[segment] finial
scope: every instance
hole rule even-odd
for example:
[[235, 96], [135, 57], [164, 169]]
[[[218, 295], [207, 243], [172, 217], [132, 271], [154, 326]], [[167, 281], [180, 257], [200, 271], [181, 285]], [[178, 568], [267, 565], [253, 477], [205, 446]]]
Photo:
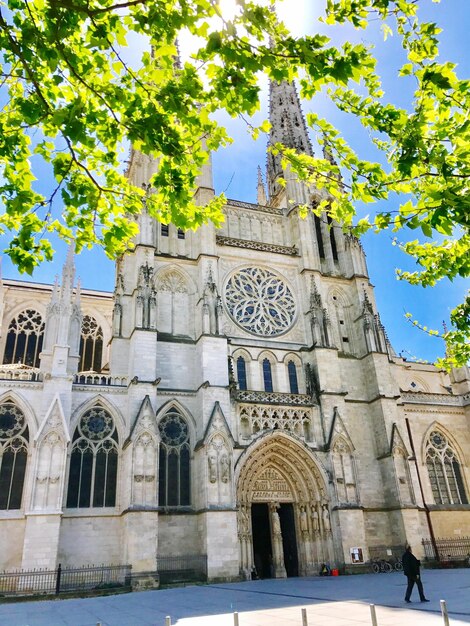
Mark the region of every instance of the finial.
[[267, 202], [266, 192], [263, 180], [262, 171], [260, 166], [258, 165], [257, 171], [258, 171], [257, 194], [257, 203], [262, 206], [266, 206]]

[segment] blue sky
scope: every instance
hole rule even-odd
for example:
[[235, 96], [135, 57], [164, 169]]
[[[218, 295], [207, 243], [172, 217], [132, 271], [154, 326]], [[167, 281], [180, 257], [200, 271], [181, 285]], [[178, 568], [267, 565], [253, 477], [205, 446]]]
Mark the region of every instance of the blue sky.
[[[468, 280], [442, 281], [437, 287], [424, 289], [396, 280], [395, 268], [414, 269], [414, 263], [400, 252], [399, 248], [391, 245], [392, 233], [383, 233], [379, 235], [369, 234], [363, 238], [371, 281], [374, 285], [379, 312], [395, 350], [408, 359], [417, 358], [432, 360], [441, 355], [444, 349], [442, 340], [430, 337], [413, 327], [403, 314], [408, 311], [423, 324], [432, 328], [442, 329], [442, 321], [448, 322], [450, 310], [461, 302], [468, 287]], [[266, 158], [266, 137], [261, 137], [255, 144], [249, 137], [245, 124], [237, 120], [225, 119], [221, 116], [235, 140], [232, 146], [213, 156], [215, 192], [225, 192], [228, 198], [256, 202], [257, 165], [264, 169]], [[457, 72], [461, 78], [470, 78], [470, 59], [468, 53], [468, 35], [470, 31], [470, 0], [443, 0], [439, 5], [427, 0], [420, 0], [421, 15], [436, 22], [444, 29], [440, 37], [441, 58], [458, 64]], [[386, 99], [405, 108], [411, 99], [412, 85], [397, 79], [397, 72], [404, 59], [397, 39], [392, 37], [385, 41], [377, 25], [365, 32], [346, 27], [333, 30], [333, 41], [361, 41], [375, 44]], [[76, 258], [77, 273], [84, 288], [112, 291], [114, 284], [114, 264], [99, 250], [84, 252]], [[331, 107], [325, 97], [303, 104], [304, 112], [313, 111], [320, 113], [336, 124], [354, 148], [365, 158], [376, 158], [369, 148], [367, 138], [359, 122], [353, 123]], [[279, 8], [287, 24], [295, 33], [313, 32], [327, 28], [316, 21], [324, 1], [302, 0], [286, 0]], [[67, 250], [61, 242], [54, 242], [57, 252], [53, 263], [44, 264], [36, 270], [32, 278], [18, 274], [7, 257], [3, 257], [2, 274], [4, 278], [16, 278], [41, 282], [53, 282], [55, 274], [60, 274]], [[267, 117], [267, 90], [264, 91], [261, 113], [255, 118], [258, 122]], [[40, 182], [43, 189], [48, 184], [46, 179]], [[0, 245], [4, 247], [4, 238], [0, 238]], [[184, 54], [185, 42], [180, 42]], [[410, 233], [410, 238], [416, 237], [416, 233]]]

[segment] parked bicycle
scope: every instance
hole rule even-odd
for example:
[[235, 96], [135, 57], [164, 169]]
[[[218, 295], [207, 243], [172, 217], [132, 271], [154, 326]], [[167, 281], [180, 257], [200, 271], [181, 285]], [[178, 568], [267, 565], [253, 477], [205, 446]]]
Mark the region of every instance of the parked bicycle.
[[394, 568], [393, 567], [387, 560], [383, 559], [374, 559], [372, 562], [372, 571], [375, 573], [387, 573], [392, 572]]
[[393, 557], [387, 561], [391, 564], [395, 571], [403, 571], [403, 567], [401, 559], [397, 557]]

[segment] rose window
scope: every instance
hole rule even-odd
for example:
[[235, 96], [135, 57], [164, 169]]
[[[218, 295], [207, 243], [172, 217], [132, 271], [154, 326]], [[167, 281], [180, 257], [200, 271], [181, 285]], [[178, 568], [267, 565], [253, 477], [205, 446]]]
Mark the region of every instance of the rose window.
[[296, 309], [295, 301], [291, 291], [283, 279], [269, 270], [258, 268], [246, 268], [239, 271], [230, 278], [225, 289], [225, 302], [229, 313], [233, 320], [243, 328], [253, 334], [265, 336], [275, 336], [286, 332], [292, 325], [295, 319]]
[[23, 413], [13, 404], [5, 404], [0, 406], [0, 440], [9, 438], [19, 434], [24, 428], [26, 424]]
[[81, 418], [80, 425], [81, 434], [90, 440], [94, 441], [101, 440], [111, 435], [114, 430], [114, 423], [112, 417], [103, 409], [99, 407], [92, 408]]
[[164, 443], [170, 446], [179, 446], [188, 441], [189, 435], [188, 430], [188, 426], [177, 412], [173, 411], [167, 413], [160, 423], [159, 428], [162, 439]]

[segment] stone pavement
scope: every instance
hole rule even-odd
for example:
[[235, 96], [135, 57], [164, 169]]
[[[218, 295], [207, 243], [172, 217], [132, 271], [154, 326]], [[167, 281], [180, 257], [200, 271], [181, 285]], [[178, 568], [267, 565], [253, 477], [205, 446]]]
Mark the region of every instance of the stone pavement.
[[308, 626], [371, 626], [370, 603], [376, 604], [377, 626], [436, 626], [444, 624], [440, 608], [440, 599], [446, 599], [451, 626], [470, 625], [470, 568], [449, 570], [423, 570], [423, 585], [430, 603], [419, 603], [416, 588], [412, 596], [413, 604], [405, 604], [404, 599], [406, 578], [399, 572], [323, 578], [296, 578], [194, 586], [93, 598], [6, 604], [0, 604], [0, 626], [95, 626], [99, 623], [103, 626], [165, 626], [165, 616], [170, 615], [172, 625], [185, 626], [234, 626], [234, 610], [239, 613], [239, 626], [302, 626], [301, 608], [306, 607]]

